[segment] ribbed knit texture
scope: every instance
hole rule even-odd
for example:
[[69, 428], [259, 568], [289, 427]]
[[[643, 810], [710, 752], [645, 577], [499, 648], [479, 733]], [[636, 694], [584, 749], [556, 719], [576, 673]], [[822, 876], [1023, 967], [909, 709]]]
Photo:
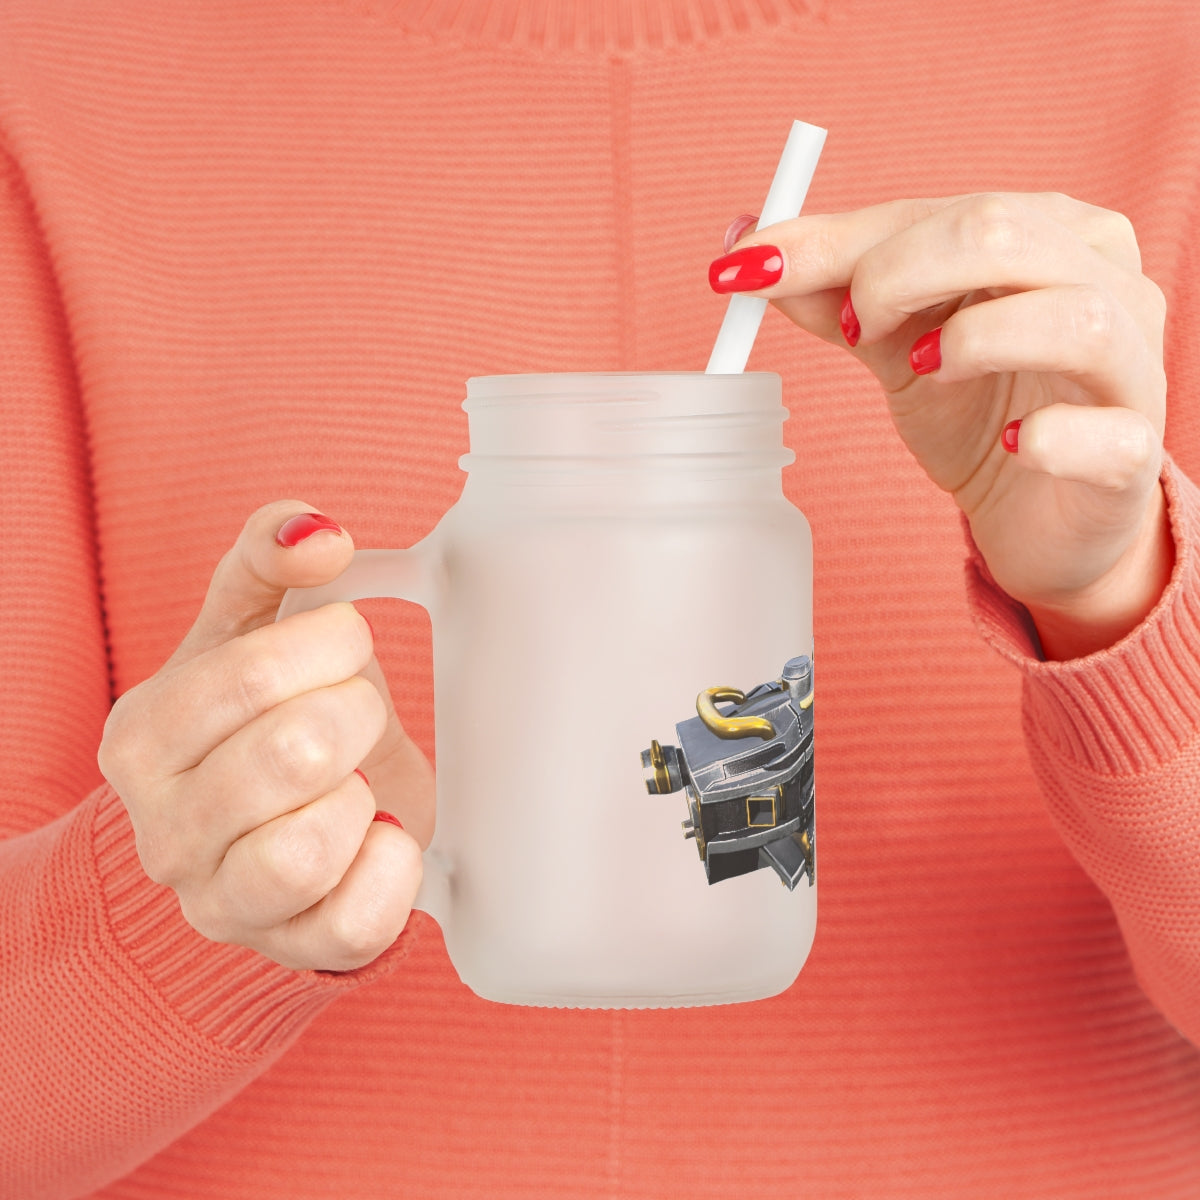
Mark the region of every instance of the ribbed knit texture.
[[[1194, 1198], [1200, 1190], [1200, 775], [1196, 476], [1199, 469], [1200, 10], [1183, 3], [999, 1], [945, 13], [905, 0], [492, 0], [304, 0], [298, 3], [0, 0], [0, 757], [0, 1198], [137, 1200], [382, 1197], [581, 1198]], [[724, 309], [704, 281], [729, 219], [760, 204], [790, 121], [799, 116], [831, 131], [807, 207], [831, 212], [891, 198], [999, 188], [1063, 191], [1131, 216], [1149, 273], [1168, 294], [1168, 495], [1178, 555], [1172, 586], [1146, 624], [1112, 650], [1075, 663], [1039, 663], [1021, 610], [995, 589], [948, 499], [926, 480], [897, 439], [874, 380], [847, 355], [768, 313], [749, 365], [782, 374], [798, 460], [784, 484], [815, 530], [820, 886], [818, 941], [798, 983], [774, 1000], [713, 1009], [616, 1013], [523, 1009], [478, 1001], [453, 974], [436, 925], [419, 917], [380, 962], [349, 976], [289, 972], [247, 951], [206, 943], [141, 871], [124, 807], [99, 777], [94, 758], [111, 698], [158, 670], [192, 622], [215, 564], [259, 504], [294, 496], [344, 522], [360, 546], [407, 546], [430, 530], [461, 488], [464, 380], [473, 374], [574, 369], [702, 369]], [[429, 621], [412, 606], [364, 603], [403, 721], [433, 756]]]

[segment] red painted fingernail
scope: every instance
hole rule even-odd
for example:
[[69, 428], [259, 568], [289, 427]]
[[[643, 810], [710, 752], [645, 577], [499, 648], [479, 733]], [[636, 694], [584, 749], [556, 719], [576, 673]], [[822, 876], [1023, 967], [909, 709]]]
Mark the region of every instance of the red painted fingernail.
[[734, 244], [753, 226], [757, 225], [759, 217], [751, 214], [743, 214], [734, 218], [725, 231], [723, 242], [723, 248], [727, 254]]
[[342, 527], [328, 517], [315, 513], [303, 513], [289, 519], [279, 528], [275, 539], [280, 546], [290, 548], [316, 533], [321, 531], [342, 532]]
[[849, 288], [845, 294], [841, 307], [839, 318], [842, 333], [848, 345], [852, 347], [856, 346], [861, 335], [861, 328], [852, 303]]
[[777, 247], [769, 245], [753, 245], [716, 259], [709, 267], [709, 282], [714, 291], [722, 294], [760, 290], [778, 282], [783, 273], [783, 256]]
[[360, 776], [365, 784], [370, 788], [370, 781], [362, 770], [355, 768], [354, 773]]
[[372, 820], [389, 823], [403, 830], [404, 827], [397, 817], [383, 810], [377, 810]]
[[1004, 428], [1002, 434], [1002, 443], [1005, 450], [1011, 453], [1016, 453], [1018, 449], [1018, 435], [1020, 426], [1022, 422], [1020, 418], [1008, 423]]
[[941, 367], [941, 352], [940, 348], [941, 326], [918, 338], [910, 350], [910, 362], [913, 372], [919, 375], [931, 374]]

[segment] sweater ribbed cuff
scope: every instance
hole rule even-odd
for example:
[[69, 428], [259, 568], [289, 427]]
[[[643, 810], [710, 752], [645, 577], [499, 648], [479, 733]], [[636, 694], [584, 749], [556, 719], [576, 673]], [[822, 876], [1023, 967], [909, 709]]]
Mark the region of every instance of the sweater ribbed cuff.
[[134, 963], [147, 982], [179, 1016], [202, 1035], [234, 1053], [254, 1058], [275, 1053], [293, 1040], [306, 1024], [338, 995], [390, 972], [407, 954], [420, 923], [412, 920], [391, 948], [373, 962], [355, 971], [340, 973], [292, 970], [245, 948], [214, 943], [196, 932], [183, 918], [174, 891], [151, 881], [141, 867], [129, 818], [121, 799], [107, 786], [94, 795], [93, 835], [96, 867], [111, 934], [123, 954]]
[[1030, 613], [997, 585], [964, 523], [969, 551], [966, 569], [968, 600], [976, 623], [984, 638], [1024, 675], [1024, 711], [1026, 732], [1051, 745], [1064, 758], [1102, 774], [1137, 774], [1163, 764], [1196, 735], [1200, 705], [1200, 592], [1195, 547], [1200, 518], [1200, 492], [1167, 456], [1161, 475], [1176, 555], [1172, 578], [1156, 606], [1136, 628], [1111, 647], [1074, 660], [1043, 662]]

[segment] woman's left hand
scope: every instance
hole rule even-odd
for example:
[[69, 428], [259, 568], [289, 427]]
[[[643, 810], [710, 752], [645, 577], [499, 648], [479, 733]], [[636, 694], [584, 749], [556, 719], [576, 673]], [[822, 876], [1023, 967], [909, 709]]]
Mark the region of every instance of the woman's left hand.
[[1161, 290], [1142, 274], [1138, 242], [1126, 217], [1058, 194], [992, 194], [896, 201], [844, 214], [804, 216], [746, 235], [711, 266], [710, 281], [717, 291], [746, 291], [766, 297], [797, 324], [827, 341], [846, 346], [880, 379], [899, 435], [931, 479], [955, 498], [997, 583], [1031, 611], [1047, 658], [1073, 658], [1111, 644], [1135, 627], [1156, 603], [1170, 575], [1174, 554], [1159, 477], [1166, 398], [1162, 350], [1165, 304]]

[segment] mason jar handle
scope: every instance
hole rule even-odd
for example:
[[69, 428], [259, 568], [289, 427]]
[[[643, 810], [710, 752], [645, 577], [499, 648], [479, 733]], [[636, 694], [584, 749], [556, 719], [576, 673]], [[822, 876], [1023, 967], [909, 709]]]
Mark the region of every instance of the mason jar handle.
[[393, 550], [371, 549], [356, 551], [348, 567], [330, 583], [309, 588], [289, 589], [279, 607], [276, 620], [332, 602], [376, 598], [396, 598], [417, 603], [428, 609], [432, 598], [433, 580], [426, 540], [410, 548]]
[[[428, 610], [433, 602], [436, 584], [431, 539], [427, 538], [410, 548], [389, 550], [369, 549], [356, 551], [349, 566], [330, 583], [310, 588], [289, 589], [278, 608], [276, 620], [333, 602], [377, 598], [395, 598], [417, 603]], [[423, 854], [423, 879], [413, 905], [433, 917], [445, 931], [450, 916], [452, 868], [450, 860], [432, 844]]]

